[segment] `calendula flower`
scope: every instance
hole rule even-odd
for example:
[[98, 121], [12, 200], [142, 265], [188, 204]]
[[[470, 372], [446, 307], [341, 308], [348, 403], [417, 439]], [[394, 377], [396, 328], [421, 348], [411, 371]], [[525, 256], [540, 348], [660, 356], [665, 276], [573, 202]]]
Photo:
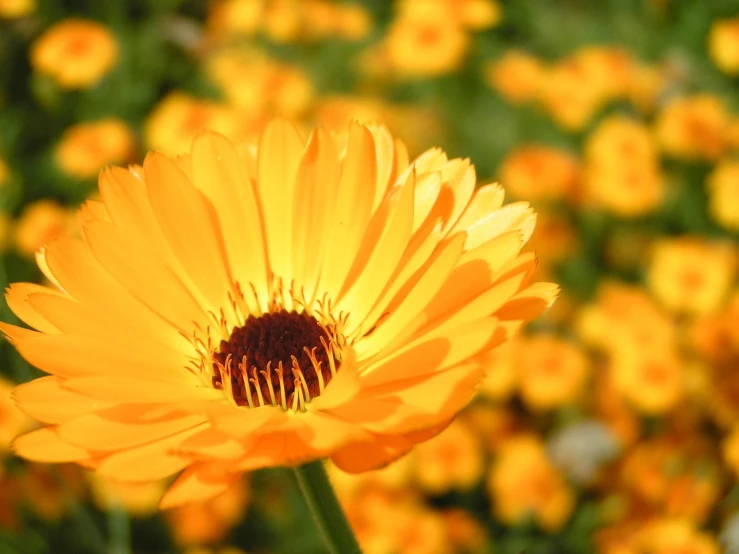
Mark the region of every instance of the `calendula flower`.
[[485, 79], [487, 84], [503, 96], [508, 101], [514, 103], [521, 103], [535, 100], [544, 81], [545, 73], [544, 63], [537, 58], [525, 52], [518, 50], [509, 50], [498, 59], [488, 65], [485, 70]]
[[6, 18], [8, 19], [22, 17], [32, 13], [36, 8], [36, 0], [0, 0], [0, 18]]
[[715, 64], [724, 72], [730, 74], [735, 74], [739, 73], [739, 17], [735, 17], [731, 19], [721, 20], [713, 22], [708, 39], [708, 51]]
[[55, 79], [61, 87], [71, 89], [88, 88], [94, 85], [116, 64], [118, 57], [118, 46], [111, 32], [106, 26], [94, 21], [70, 18], [59, 22], [50, 28], [38, 38], [31, 48], [31, 63], [34, 69]]
[[81, 123], [75, 125], [66, 130], [55, 150], [55, 159], [58, 165], [66, 174], [82, 179], [96, 177], [102, 167], [108, 164], [125, 162], [132, 156], [135, 146], [135, 138], [132, 130], [125, 122], [118, 119], [110, 118], [101, 120]]
[[351, 124], [343, 149], [329, 132], [318, 128], [306, 140], [291, 123], [278, 118], [267, 126], [257, 146], [236, 149], [225, 137], [208, 132], [197, 137], [188, 156], [173, 159], [156, 152], [146, 157], [142, 168], [105, 170], [100, 179], [101, 202], [89, 201], [78, 214], [83, 239], [61, 238], [48, 245], [37, 260], [56, 289], [15, 283], [7, 293], [10, 308], [35, 331], [3, 323], [0, 328], [29, 362], [52, 375], [19, 386], [14, 392], [21, 409], [49, 426], [18, 438], [13, 445], [21, 456], [44, 462], [77, 462], [121, 481], [144, 482], [184, 471], [162, 499], [163, 507], [210, 497], [228, 489], [240, 473], [262, 467], [300, 464], [329, 456], [339, 468], [356, 473], [383, 466], [441, 431], [473, 396], [484, 370], [472, 357], [498, 344], [551, 303], [557, 290], [553, 284], [530, 283], [535, 256], [519, 252], [534, 227], [534, 214], [526, 202], [501, 206], [504, 192], [495, 184], [475, 189], [475, 172], [467, 160], [450, 160], [436, 148], [409, 164], [405, 148], [383, 128]]

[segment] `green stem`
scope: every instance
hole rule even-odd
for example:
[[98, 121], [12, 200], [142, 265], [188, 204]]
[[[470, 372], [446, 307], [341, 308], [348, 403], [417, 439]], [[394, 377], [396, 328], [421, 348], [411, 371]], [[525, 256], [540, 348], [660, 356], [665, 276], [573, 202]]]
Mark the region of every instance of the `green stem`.
[[321, 460], [317, 460], [295, 468], [294, 470], [298, 483], [313, 516], [314, 520], [319, 528], [327, 548], [331, 554], [361, 554], [361, 550], [335, 494]]

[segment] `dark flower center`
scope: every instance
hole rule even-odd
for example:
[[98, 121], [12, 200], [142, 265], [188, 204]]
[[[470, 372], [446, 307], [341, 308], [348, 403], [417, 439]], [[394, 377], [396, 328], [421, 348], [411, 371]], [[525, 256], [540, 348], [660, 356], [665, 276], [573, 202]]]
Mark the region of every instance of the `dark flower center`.
[[296, 409], [318, 396], [333, 377], [340, 364], [336, 356], [335, 342], [328, 329], [323, 326], [312, 316], [304, 312], [282, 310], [257, 316], [249, 316], [243, 326], [234, 328], [228, 340], [223, 340], [213, 355], [213, 384], [215, 388], [230, 390], [237, 405], [256, 407], [266, 405], [280, 405], [285, 409]]

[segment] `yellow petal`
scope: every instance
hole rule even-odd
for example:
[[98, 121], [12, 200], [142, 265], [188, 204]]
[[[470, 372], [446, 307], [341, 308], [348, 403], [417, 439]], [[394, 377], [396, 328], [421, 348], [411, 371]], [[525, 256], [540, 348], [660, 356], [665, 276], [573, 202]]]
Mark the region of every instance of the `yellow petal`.
[[331, 457], [332, 462], [340, 469], [348, 473], [359, 473], [384, 467], [407, 453], [413, 448], [414, 444], [401, 436], [378, 436], [371, 442], [352, 444], [333, 453]]
[[204, 326], [209, 322], [208, 316], [179, 279], [146, 244], [136, 240], [135, 236], [116, 226], [104, 222], [90, 223], [86, 229], [86, 238], [92, 252], [104, 268], [133, 295], [142, 303], [158, 314], [173, 326], [186, 334], [191, 332], [195, 323]]
[[164, 236], [181, 265], [208, 303], [209, 309], [217, 313], [220, 308], [228, 305], [228, 293], [231, 289], [231, 279], [226, 257], [224, 244], [212, 205], [202, 192], [195, 188], [172, 160], [162, 154], [154, 152], [145, 157], [144, 167], [147, 189], [152, 208]]
[[202, 424], [171, 437], [109, 455], [101, 460], [96, 470], [102, 475], [127, 482], [144, 482], [162, 479], [180, 471], [192, 463], [189, 458], [172, 453], [183, 441], [207, 427], [208, 424]]
[[399, 303], [397, 308], [383, 321], [371, 335], [356, 345], [359, 358], [375, 353], [384, 348], [391, 349], [390, 345], [398, 342], [409, 335], [424, 322], [419, 315], [445, 282], [460, 256], [463, 248], [465, 236], [460, 233], [449, 239], [434, 254], [420, 274], [418, 282], [409, 290], [405, 298]]
[[12, 448], [19, 455], [33, 461], [48, 463], [75, 462], [91, 458], [90, 452], [82, 448], [67, 443], [60, 438], [53, 427], [46, 427], [20, 436], [14, 440]]
[[29, 283], [13, 283], [6, 291], [6, 300], [9, 307], [18, 318], [28, 325], [38, 330], [46, 333], [55, 334], [60, 333], [60, 330], [46, 319], [28, 304], [28, 295], [40, 292], [52, 294], [63, 295], [60, 292], [37, 284]]
[[107, 402], [70, 391], [62, 387], [63, 380], [55, 376], [46, 376], [18, 386], [13, 391], [13, 396], [20, 409], [31, 417], [45, 423], [63, 423], [75, 418], [99, 409], [110, 407], [112, 403]]
[[140, 333], [154, 336], [166, 344], [170, 343], [173, 335], [178, 335], [177, 329], [161, 318], [147, 307], [142, 304], [107, 272], [94, 257], [86, 245], [71, 238], [60, 238], [49, 244], [45, 252], [45, 259], [50, 270], [67, 293], [92, 311], [104, 313], [132, 329], [137, 329]]
[[260, 294], [266, 294], [268, 272], [263, 223], [258, 200], [246, 164], [230, 141], [221, 135], [213, 132], [207, 132], [196, 138], [193, 144], [192, 161], [193, 184], [207, 195], [217, 210], [233, 277], [245, 288], [251, 283]]
[[194, 427], [204, 422], [203, 416], [171, 411], [154, 419], [147, 417], [148, 408], [144, 406], [128, 406], [123, 405], [99, 410], [94, 413], [87, 414], [61, 425], [56, 430], [62, 440], [90, 450], [108, 451], [125, 449], [165, 438]]
[[304, 147], [304, 142], [295, 126], [285, 119], [277, 118], [268, 124], [261, 137], [258, 155], [258, 189], [262, 207], [271, 270], [287, 284], [292, 278], [292, 232], [291, 211], [294, 201], [294, 188], [297, 169]]
[[494, 237], [513, 230], [517, 230], [521, 232], [523, 243], [527, 242], [533, 231], [536, 219], [532, 208], [525, 202], [516, 202], [491, 212], [486, 212], [483, 208], [471, 210], [470, 218], [465, 217], [458, 227], [467, 231], [468, 237], [466, 248], [471, 249]]
[[318, 284], [319, 272], [326, 243], [334, 239], [329, 233], [338, 182], [338, 154], [334, 140], [328, 131], [319, 127], [310, 136], [298, 168], [292, 208], [293, 241], [292, 260], [293, 274], [297, 290], [303, 291], [307, 299], [313, 299]]
[[321, 289], [325, 290], [334, 298], [338, 295], [354, 260], [354, 254], [358, 249], [370, 220], [374, 191], [372, 185], [375, 181], [377, 171], [373, 137], [367, 128], [357, 123], [352, 123], [349, 128], [346, 154], [342, 163], [340, 181], [336, 194], [334, 214], [330, 222], [329, 236], [333, 239], [327, 243], [321, 278]]
[[213, 469], [210, 464], [197, 464], [186, 469], [169, 488], [162, 499], [159, 506], [162, 509], [167, 509], [191, 502], [202, 502], [221, 494], [231, 487], [235, 486], [240, 477], [239, 473], [232, 473]]
[[104, 400], [146, 404], [157, 403], [172, 403], [203, 402], [223, 400], [224, 392], [204, 386], [197, 386], [184, 380], [165, 382], [157, 379], [159, 375], [152, 373], [148, 379], [142, 375], [138, 378], [130, 373], [119, 372], [112, 375], [101, 375], [99, 370], [96, 374], [69, 378], [63, 382], [63, 386], [69, 390]]

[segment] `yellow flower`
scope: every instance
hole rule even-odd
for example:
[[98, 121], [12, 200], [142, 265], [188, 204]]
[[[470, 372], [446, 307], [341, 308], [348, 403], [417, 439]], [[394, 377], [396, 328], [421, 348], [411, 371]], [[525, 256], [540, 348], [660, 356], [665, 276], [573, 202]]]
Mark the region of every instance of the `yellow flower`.
[[89, 473], [90, 490], [95, 503], [103, 510], [109, 510], [115, 507], [123, 507], [128, 514], [137, 517], [145, 517], [157, 513], [159, 501], [166, 488], [166, 484], [162, 481], [155, 481], [143, 483], [128, 483], [107, 479], [95, 473]]
[[96, 121], [76, 124], [65, 131], [55, 151], [55, 159], [62, 171], [69, 175], [82, 179], [96, 177], [101, 169], [107, 164], [119, 164], [128, 161], [133, 156], [135, 145], [135, 138], [131, 129], [125, 122], [117, 119], [104, 119]]
[[437, 17], [457, 24], [465, 28], [478, 31], [490, 28], [496, 25], [500, 22], [502, 15], [499, 4], [494, 0], [400, 0], [398, 10], [402, 17], [406, 17], [414, 19], [421, 19], [431, 17]]
[[194, 137], [206, 129], [212, 129], [232, 138], [242, 135], [242, 122], [235, 120], [234, 115], [226, 106], [211, 101], [199, 99], [180, 92], [173, 92], [162, 99], [149, 115], [144, 127], [144, 140], [148, 148], [161, 151], [173, 155], [182, 154], [188, 152]]
[[671, 311], [695, 314], [713, 313], [719, 309], [735, 277], [736, 253], [730, 244], [713, 243], [694, 237], [659, 240], [655, 245], [647, 277], [649, 288], [658, 300]]
[[532, 516], [543, 529], [553, 532], [561, 528], [566, 522], [574, 508], [574, 498], [563, 479], [552, 465], [540, 440], [534, 436], [520, 435], [503, 444], [494, 463], [489, 476], [488, 489], [493, 499], [494, 509], [497, 516], [503, 523], [514, 524]]
[[358, 41], [367, 38], [373, 29], [374, 23], [370, 14], [364, 6], [358, 3], [343, 3], [335, 6], [336, 12], [335, 16], [336, 34], [341, 38], [352, 41]]
[[11, 396], [11, 391], [14, 385], [5, 378], [0, 376], [0, 455], [7, 451], [12, 441], [17, 435], [30, 429], [33, 422], [15, 405]]
[[116, 64], [118, 57], [118, 46], [109, 29], [103, 25], [94, 21], [70, 18], [63, 20], [46, 30], [34, 43], [31, 48], [31, 63], [34, 69], [55, 79], [61, 87], [71, 89], [92, 87]]
[[582, 49], [551, 67], [543, 78], [544, 86], [540, 87], [540, 100], [558, 124], [569, 130], [576, 131], [581, 130], [602, 106], [609, 101], [625, 94], [631, 71], [631, 61], [625, 52], [618, 49], [595, 47]]
[[393, 21], [388, 31], [385, 44], [386, 54], [391, 70], [408, 77], [422, 77], [435, 76], [448, 73], [458, 68], [462, 63], [468, 47], [468, 37], [461, 28], [448, 20], [438, 17], [412, 17], [402, 16]]
[[223, 494], [203, 502], [199, 502], [178, 506], [167, 512], [166, 518], [170, 525], [174, 539], [179, 544], [185, 546], [215, 543], [222, 541], [234, 525], [243, 520], [250, 500], [249, 487], [248, 482], [232, 484]]
[[468, 426], [460, 421], [455, 421], [437, 436], [415, 448], [414, 455], [415, 477], [421, 489], [432, 494], [443, 494], [455, 489], [469, 490], [478, 483], [483, 473], [484, 461], [481, 446], [477, 437]]
[[38, 332], [2, 323], [0, 327], [28, 362], [52, 374], [16, 388], [15, 396], [22, 409], [50, 426], [16, 439], [15, 448], [21, 456], [45, 462], [76, 461], [120, 481], [146, 482], [184, 471], [165, 495], [163, 506], [211, 497], [229, 488], [243, 471], [330, 457], [342, 470], [361, 472], [385, 465], [441, 431], [474, 394], [484, 372], [473, 356], [497, 345], [549, 306], [557, 292], [556, 285], [530, 282], [536, 258], [519, 252], [534, 227], [534, 213], [526, 203], [503, 204], [503, 189], [493, 184], [476, 189], [475, 172], [467, 160], [451, 160], [434, 148], [409, 164], [404, 146], [382, 128], [351, 124], [345, 148], [340, 149], [332, 134], [318, 127], [305, 140], [291, 123], [279, 118], [269, 124], [256, 145], [238, 150], [223, 136], [205, 132], [194, 141], [190, 155], [172, 159], [160, 153], [149, 154], [140, 168], [106, 170], [100, 178], [101, 202], [90, 201], [79, 212], [82, 240], [62, 238], [50, 243], [38, 260], [55, 289], [15, 283], [8, 292], [9, 305], [18, 316]]
[[565, 198], [573, 193], [579, 177], [579, 170], [577, 160], [570, 154], [550, 147], [535, 145], [525, 145], [517, 148], [508, 154], [502, 162], [499, 172], [501, 182], [505, 183], [507, 190], [515, 197], [533, 200], [546, 199], [550, 200]]
[[588, 202], [624, 217], [638, 216], [650, 212], [660, 204], [664, 194], [664, 186], [659, 170], [657, 154], [648, 130], [643, 124], [625, 117], [615, 116], [603, 121], [588, 138], [585, 148], [586, 152], [586, 161], [584, 173], [584, 201]]
[[714, 538], [707, 534], [696, 530], [693, 524], [686, 520], [677, 518], [671, 519], [666, 518], [655, 521], [646, 527], [640, 540], [641, 546], [640, 552], [647, 554], [720, 554], [719, 547]]
[[525, 339], [519, 351], [519, 357], [517, 365], [520, 391], [522, 398], [527, 405], [536, 410], [551, 409], [576, 400], [582, 389], [589, 372], [589, 364], [585, 355], [575, 346], [550, 336], [542, 335]]
[[14, 235], [15, 248], [22, 254], [31, 257], [35, 255], [39, 249], [56, 237], [62, 235], [70, 233], [74, 225], [74, 218], [72, 213], [66, 208], [51, 200], [44, 199], [36, 201], [26, 206], [20, 216], [15, 226]]
[[16, 18], [25, 16], [36, 10], [36, 0], [0, 0], [0, 18]]
[[478, 361], [486, 369], [486, 375], [479, 388], [481, 394], [492, 399], [505, 399], [513, 393], [517, 386], [518, 376], [517, 365], [519, 358], [519, 352], [522, 346], [520, 337], [516, 337], [494, 349], [485, 352], [478, 357]]
[[536, 99], [543, 82], [545, 71], [544, 64], [537, 58], [520, 50], [508, 50], [498, 59], [488, 65], [485, 71], [485, 79], [489, 86], [495, 90], [512, 103], [519, 103], [528, 102]]
[[640, 412], [650, 414], [663, 414], [677, 407], [685, 392], [685, 373], [681, 361], [675, 353], [670, 350], [661, 351], [657, 350], [644, 351], [636, 348], [629, 344], [623, 344], [621, 350], [613, 354], [610, 368], [613, 373], [616, 387], [627, 400]]
[[722, 102], [714, 96], [707, 94], [699, 94], [688, 97], [677, 97], [670, 101], [659, 114], [656, 124], [656, 135], [664, 151], [671, 156], [688, 159], [704, 159], [713, 160], [721, 156], [726, 147], [729, 119]]
[[719, 20], [713, 22], [709, 33], [708, 44], [708, 51], [715, 64], [724, 72], [730, 74], [735, 74], [739, 73], [739, 17], [735, 17], [731, 19]]
[[240, 115], [251, 118], [262, 117], [272, 113], [279, 113], [289, 116], [298, 116], [309, 107], [314, 95], [313, 86], [308, 77], [300, 70], [270, 59], [264, 53], [239, 50], [222, 50], [207, 60], [206, 67], [207, 73], [223, 92], [227, 101], [237, 108]]
[[256, 33], [261, 23], [265, 0], [218, 0], [211, 3], [208, 13], [207, 22], [208, 35], [215, 41], [228, 39], [241, 35], [251, 35]]
[[727, 160], [717, 165], [709, 176], [707, 182], [707, 187], [709, 195], [709, 210], [714, 219], [722, 226], [733, 231], [739, 231], [739, 161]]

